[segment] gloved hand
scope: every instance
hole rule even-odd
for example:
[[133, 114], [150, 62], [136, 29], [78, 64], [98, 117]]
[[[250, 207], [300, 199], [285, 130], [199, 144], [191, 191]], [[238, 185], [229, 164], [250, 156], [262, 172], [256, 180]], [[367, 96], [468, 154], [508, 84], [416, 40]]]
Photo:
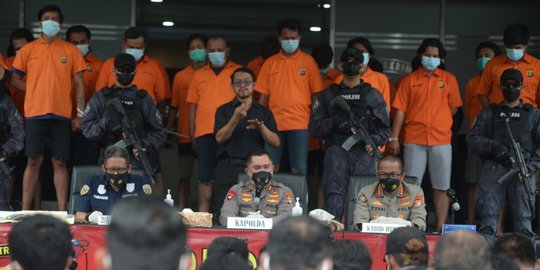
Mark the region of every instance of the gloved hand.
[[96, 223], [97, 224], [103, 215], [102, 212], [98, 211], [95, 211], [91, 213], [88, 218], [89, 222], [94, 223]]
[[510, 156], [508, 151], [508, 147], [498, 142], [494, 141], [491, 144], [491, 151], [492, 155], [496, 158], [496, 160], [504, 164], [506, 164], [509, 162], [509, 158]]
[[330, 106], [336, 109], [340, 109], [348, 112], [349, 111], [351, 110], [350, 106], [345, 99], [341, 96], [338, 96], [336, 97], [330, 101]]
[[334, 115], [333, 114], [332, 119], [333, 125], [335, 129], [342, 131], [348, 131], [350, 125], [349, 121], [349, 117], [343, 113], [338, 113]]
[[246, 217], [251, 218], [265, 218], [263, 215], [257, 212], [255, 213], [250, 214]]

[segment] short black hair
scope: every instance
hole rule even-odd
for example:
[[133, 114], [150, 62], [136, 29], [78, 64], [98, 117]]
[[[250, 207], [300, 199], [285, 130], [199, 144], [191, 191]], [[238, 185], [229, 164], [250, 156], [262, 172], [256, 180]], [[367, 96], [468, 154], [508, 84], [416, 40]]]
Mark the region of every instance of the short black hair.
[[529, 41], [530, 37], [530, 32], [527, 26], [526, 26], [522, 24], [511, 24], [513, 25], [509, 25], [504, 29], [503, 38], [504, 46], [509, 47], [517, 45], [527, 45]]
[[68, 259], [74, 253], [71, 241], [73, 237], [67, 224], [52, 216], [40, 215], [33, 215], [25, 218], [14, 225], [10, 233], [8, 242], [10, 249], [10, 254], [12, 261], [16, 261], [26, 270], [64, 270]]
[[241, 72], [248, 73], [251, 77], [253, 81], [256, 81], [256, 76], [252, 70], [246, 67], [239, 67], [232, 73], [230, 79], [231, 77], [231, 83], [234, 82], [234, 79], [237, 73]]
[[207, 41], [207, 37], [202, 35], [203, 34], [196, 33], [192, 33], [194, 34], [189, 35], [186, 41], [185, 45], [187, 50], [189, 50], [190, 43], [195, 40], [198, 39], [202, 41], [202, 43], [206, 45]]
[[332, 61], [334, 56], [332, 48], [327, 44], [316, 45], [312, 50], [311, 55], [313, 57], [319, 68], [327, 67]]
[[224, 255], [222, 256], [209, 256], [200, 267], [199, 270], [227, 270], [231, 269], [240, 270], [251, 270], [254, 268], [244, 260], [237, 256], [231, 255]]
[[514, 260], [507, 255], [503, 253], [492, 253], [491, 262], [493, 270], [520, 270], [519, 266], [514, 262]]
[[277, 31], [278, 35], [280, 35], [283, 29], [286, 28], [295, 31], [299, 33], [301, 32], [301, 24], [299, 20], [292, 18], [285, 18], [283, 19], [277, 23]]
[[106, 240], [112, 263], [112, 269], [119, 270], [134, 270], [163, 269], [167, 270], [178, 269], [181, 256], [186, 253], [186, 228], [175, 208], [165, 203], [161, 198], [151, 196], [128, 197], [119, 201], [113, 206], [111, 222], [109, 226]]
[[246, 160], [247, 162], [245, 163], [250, 164], [251, 162], [253, 157], [258, 156], [268, 156], [271, 160], [271, 156], [270, 154], [267, 150], [260, 148], [262, 149], [256, 149], [252, 151], [248, 154], [248, 156]]
[[247, 242], [247, 240], [236, 237], [221, 237], [214, 239], [208, 247], [207, 254], [208, 259], [213, 256], [217, 256], [236, 255], [243, 259], [247, 262], [249, 258], [249, 252]]
[[509, 233], [497, 238], [493, 245], [492, 250], [495, 253], [502, 253], [507, 255], [514, 260], [526, 265], [530, 266], [534, 266], [536, 262], [535, 248], [531, 239], [519, 234], [513, 233]]
[[64, 16], [60, 7], [56, 5], [46, 5], [39, 10], [37, 16], [38, 21], [41, 21], [42, 15], [47, 12], [57, 12], [59, 15], [59, 23], [63, 23], [64, 19]]
[[127, 39], [137, 39], [141, 37], [142, 37], [145, 43], [147, 42], [147, 35], [145, 31], [142, 27], [136, 26], [135, 27], [131, 27], [129, 28], [124, 32], [123, 39], [124, 43]]
[[280, 42], [278, 36], [276, 35], [269, 35], [264, 37], [259, 46], [260, 54], [263, 58], [264, 59], [266, 59], [271, 56], [279, 52], [281, 48]]
[[347, 47], [354, 47], [354, 44], [360, 43], [361, 44], [364, 46], [370, 55], [371, 56], [375, 55], [375, 53], [373, 47], [371, 43], [367, 38], [363, 37], [355, 37], [351, 39], [350, 39], [347, 44]]
[[328, 227], [323, 225], [321, 222], [308, 216], [298, 216], [287, 218], [274, 226], [270, 233], [267, 244], [270, 261], [270, 269], [286, 269], [291, 270], [310, 269], [314, 269], [326, 259], [332, 258], [330, 233]]
[[14, 30], [13, 30], [10, 35], [9, 45], [7, 51], [7, 55], [8, 57], [16, 55], [15, 54], [15, 50], [13, 46], [13, 40], [18, 39], [24, 39], [28, 42], [30, 42], [34, 40], [35, 39], [32, 33], [32, 32], [25, 28], [18, 28]]
[[125, 159], [128, 164], [130, 163], [130, 158], [129, 151], [126, 149], [120, 146], [110, 145], [112, 146], [107, 147], [104, 152], [104, 157], [103, 159], [104, 165], [108, 159], [113, 157], [117, 157]]
[[335, 241], [332, 250], [333, 258], [333, 262], [334, 270], [367, 270], [371, 269], [372, 259], [368, 248], [362, 241], [345, 239]]
[[489, 41], [485, 41], [478, 44], [475, 49], [475, 58], [477, 57], [481, 49], [486, 48], [490, 49], [494, 52], [495, 56], [497, 56], [501, 54], [501, 50], [500, 47], [493, 42]]
[[225, 46], [228, 47], [228, 43], [226, 38], [224, 36], [220, 35], [212, 35], [206, 40], [205, 47], [209, 47], [208, 46], [209, 41], [213, 40], [217, 40], [221, 39], [225, 42]]
[[419, 55], [421, 55], [426, 51], [427, 47], [435, 47], [439, 49], [439, 58], [444, 59], [446, 56], [446, 51], [443, 44], [442, 43], [439, 39], [435, 38], [425, 38], [419, 47], [416, 52]]
[[66, 32], [66, 40], [69, 41], [72, 33], [77, 33], [84, 32], [88, 40], [91, 40], [91, 33], [89, 29], [86, 26], [82, 25], [76, 25], [69, 27]]

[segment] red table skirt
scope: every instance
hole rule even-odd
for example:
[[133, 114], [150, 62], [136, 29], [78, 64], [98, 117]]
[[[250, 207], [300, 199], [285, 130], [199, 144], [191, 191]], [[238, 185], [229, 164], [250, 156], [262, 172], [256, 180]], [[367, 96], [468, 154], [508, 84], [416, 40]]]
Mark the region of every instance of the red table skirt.
[[[244, 238], [248, 240], [248, 245], [250, 253], [250, 259], [255, 266], [257, 258], [260, 250], [267, 240], [269, 231], [235, 230], [231, 230], [220, 228], [202, 229], [204, 228], [193, 228], [188, 230], [188, 246], [192, 251], [192, 269], [196, 269], [206, 257], [206, 250], [210, 243], [216, 238], [224, 236], [231, 236]], [[81, 242], [88, 243], [86, 250], [88, 254], [88, 269], [97, 270], [101, 270], [94, 258], [94, 253], [105, 246], [106, 227], [101, 226], [79, 225], [72, 225], [71, 230], [75, 239]], [[350, 239], [363, 241], [369, 248], [372, 258], [372, 269], [385, 269], [385, 264], [383, 260], [385, 252], [386, 235], [378, 234], [370, 234], [347, 232], [343, 234], [339, 233], [335, 234], [336, 239]], [[12, 225], [8, 224], [0, 224], [0, 267], [5, 266], [9, 264], [9, 248], [7, 245], [8, 235]], [[430, 253], [431, 253], [439, 236], [427, 236]], [[86, 260], [85, 256], [81, 255], [77, 260], [79, 265], [78, 270], [85, 270]], [[78, 247], [74, 247], [77, 253], [83, 250]]]

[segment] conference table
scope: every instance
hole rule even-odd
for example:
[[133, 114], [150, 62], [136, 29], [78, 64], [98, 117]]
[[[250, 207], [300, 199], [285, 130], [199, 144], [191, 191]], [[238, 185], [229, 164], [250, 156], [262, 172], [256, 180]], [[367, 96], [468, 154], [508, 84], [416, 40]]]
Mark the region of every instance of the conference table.
[[[250, 253], [250, 259], [255, 266], [256, 264], [256, 259], [259, 255], [259, 252], [266, 242], [268, 238], [269, 231], [265, 230], [234, 230], [221, 227], [214, 228], [192, 228], [188, 229], [188, 246], [191, 250], [192, 256], [192, 269], [196, 269], [200, 266], [201, 262], [205, 260], [207, 247], [216, 238], [224, 236], [230, 236], [243, 238], [248, 240], [248, 246]], [[74, 240], [86, 246], [84, 248], [75, 246], [76, 254], [81, 254], [76, 260], [79, 265], [77, 270], [102, 270], [96, 261], [94, 256], [97, 251], [105, 247], [105, 241], [107, 226], [81, 225], [70, 225]], [[372, 269], [385, 269], [385, 264], [383, 259], [385, 254], [386, 238], [387, 234], [373, 234], [352, 232], [334, 233], [335, 239], [350, 239], [363, 241], [368, 246], [372, 259]], [[0, 267], [8, 265], [10, 260], [9, 255], [8, 238], [9, 232], [12, 228], [12, 224], [0, 224]], [[429, 235], [427, 237], [430, 253], [432, 253], [439, 236]]]

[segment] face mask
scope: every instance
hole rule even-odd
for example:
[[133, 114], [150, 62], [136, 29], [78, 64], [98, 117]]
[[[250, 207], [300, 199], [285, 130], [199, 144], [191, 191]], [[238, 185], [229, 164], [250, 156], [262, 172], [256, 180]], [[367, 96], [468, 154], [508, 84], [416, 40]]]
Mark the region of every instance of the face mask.
[[260, 171], [253, 174], [252, 175], [252, 180], [254, 181], [257, 192], [258, 191], [262, 190], [270, 181], [272, 178], [272, 174], [269, 172], [264, 171]]
[[480, 58], [476, 60], [476, 64], [477, 68], [481, 71], [483, 71], [487, 63], [488, 62], [492, 59], [487, 57], [483, 57], [481, 58]]
[[189, 55], [190, 59], [194, 62], [204, 62], [206, 59], [206, 50], [204, 49], [195, 49], [191, 51], [190, 50]]
[[60, 29], [60, 25], [58, 22], [51, 20], [46, 20], [41, 22], [42, 26], [42, 31], [45, 36], [49, 37], [53, 37], [57, 35], [59, 33]]
[[290, 54], [295, 52], [298, 49], [299, 45], [299, 40], [297, 39], [293, 39], [289, 40], [282, 40], [280, 41], [281, 45], [282, 48], [285, 52]]
[[509, 59], [515, 62], [518, 61], [523, 58], [524, 54], [524, 50], [522, 49], [511, 49], [507, 48], [506, 50], [506, 54]]
[[110, 180], [108, 181], [114, 185], [118, 186], [122, 185], [127, 181], [129, 173], [119, 174], [113, 174], [105, 173], [105, 176]]
[[222, 67], [225, 63], [225, 53], [223, 52], [210, 52], [209, 54], [208, 52], [208, 57], [213, 66], [218, 67]]
[[344, 74], [348, 76], [356, 76], [360, 74], [360, 72], [361, 66], [355, 61], [347, 61], [342, 63], [343, 71]]
[[89, 51], [89, 45], [87, 44], [79, 44], [81, 45], [76, 45], [76, 46], [82, 54], [84, 57]]
[[512, 102], [518, 99], [519, 99], [521, 91], [521, 87], [516, 88], [507, 86], [502, 86], [502, 90], [504, 99], [509, 102]]
[[387, 178], [385, 179], [380, 179], [382, 187], [385, 192], [390, 193], [394, 192], [399, 186], [400, 184], [400, 179]]
[[127, 48], [126, 50], [125, 48], [125, 53], [132, 55], [134, 57], [135, 61], [138, 61], [143, 57], [144, 53], [144, 49], [135, 49]]
[[330, 69], [330, 66], [329, 66], [326, 68], [318, 70], [320, 71], [320, 75], [322, 76], [326, 76], [328, 73]]
[[421, 58], [422, 64], [423, 66], [426, 70], [431, 71], [435, 70], [440, 64], [441, 63], [441, 59], [437, 57], [436, 58], [432, 57], [422, 56], [422, 60]]
[[366, 53], [363, 53], [363, 63], [364, 65], [368, 65], [370, 58], [370, 56], [368, 52], [364, 52]]
[[126, 86], [130, 85], [134, 78], [135, 74], [134, 72], [128, 73], [121, 73], [117, 72], [116, 75], [118, 83], [119, 83], [124, 86]]

